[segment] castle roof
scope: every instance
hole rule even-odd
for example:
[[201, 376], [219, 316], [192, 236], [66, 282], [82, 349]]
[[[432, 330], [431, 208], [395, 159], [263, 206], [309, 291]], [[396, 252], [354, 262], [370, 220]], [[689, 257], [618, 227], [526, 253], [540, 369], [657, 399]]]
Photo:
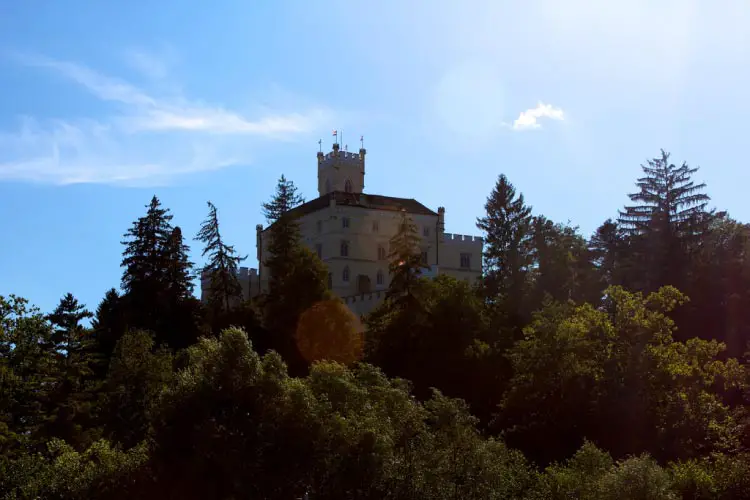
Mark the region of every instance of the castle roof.
[[292, 209], [289, 213], [297, 217], [307, 215], [329, 207], [331, 198], [333, 197], [337, 205], [356, 207], [379, 210], [394, 211], [396, 212], [404, 210], [408, 213], [420, 215], [433, 215], [437, 216], [438, 214], [414, 199], [409, 199], [362, 193], [358, 193], [338, 191], [334, 191], [309, 201]]

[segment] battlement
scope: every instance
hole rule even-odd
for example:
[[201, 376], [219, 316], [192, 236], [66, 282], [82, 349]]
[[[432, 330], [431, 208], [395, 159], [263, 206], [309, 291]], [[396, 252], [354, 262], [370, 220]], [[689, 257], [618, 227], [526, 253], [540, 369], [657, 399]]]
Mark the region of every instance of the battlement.
[[444, 233], [443, 235], [445, 241], [453, 241], [460, 242], [458, 241], [467, 242], [474, 242], [483, 243], [483, 239], [482, 237], [449, 233]]
[[[258, 277], [258, 270], [254, 268], [240, 267], [238, 271], [237, 275], [240, 280], [246, 280], [252, 277]], [[209, 276], [209, 272], [205, 270], [201, 270], [201, 280], [207, 280]]]
[[338, 153], [334, 152], [331, 152], [327, 154], [322, 155], [323, 160], [331, 160], [335, 158], [345, 159], [362, 160], [360, 153], [344, 151], [339, 151]]

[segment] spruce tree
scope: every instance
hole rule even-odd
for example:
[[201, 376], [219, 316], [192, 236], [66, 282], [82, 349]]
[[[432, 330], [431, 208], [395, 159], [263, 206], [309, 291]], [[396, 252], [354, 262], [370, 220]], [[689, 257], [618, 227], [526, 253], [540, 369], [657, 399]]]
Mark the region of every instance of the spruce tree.
[[297, 193], [298, 189], [291, 180], [287, 180], [283, 174], [278, 181], [274, 197], [268, 202], [262, 204], [263, 212], [268, 224], [272, 224], [281, 218], [281, 216], [296, 206], [305, 202], [304, 198]]
[[216, 207], [208, 200], [209, 214], [203, 222], [195, 239], [205, 244], [202, 253], [202, 257], [209, 256], [209, 261], [202, 270], [208, 274], [210, 281], [209, 303], [213, 305], [217, 304], [223, 309], [225, 313], [229, 311], [231, 303], [242, 297], [242, 288], [237, 276], [239, 263], [248, 258], [238, 256], [233, 246], [226, 244], [221, 235]]
[[191, 297], [194, 289], [193, 278], [193, 265], [188, 258], [189, 248], [184, 242], [181, 229], [178, 225], [171, 232], [162, 249], [162, 260], [164, 267], [164, 280], [165, 286], [171, 300], [178, 301], [185, 300]]
[[137, 220], [125, 235], [122, 265], [125, 269], [122, 280], [122, 287], [125, 292], [122, 298], [124, 321], [128, 327], [153, 331], [158, 345], [165, 342], [174, 348], [184, 347], [197, 337], [199, 304], [193, 296], [192, 265], [188, 258], [188, 247], [184, 242], [180, 228], [171, 226], [172, 216], [167, 209], [162, 208], [160, 201], [154, 195], [145, 216]]
[[485, 205], [486, 215], [477, 219], [477, 227], [485, 233], [485, 246], [483, 255], [485, 280], [491, 296], [498, 293], [516, 293], [521, 291], [525, 277], [532, 260], [530, 247], [532, 234], [531, 227], [532, 218], [530, 206], [525, 205], [523, 194], [516, 195], [515, 187], [510, 183], [505, 175], [501, 174]]
[[46, 317], [53, 327], [52, 347], [58, 354], [56, 371], [58, 375], [54, 387], [51, 391], [45, 433], [48, 437], [57, 437], [65, 439], [68, 443], [82, 446], [88, 443], [86, 428], [92, 425], [92, 410], [96, 387], [94, 372], [95, 365], [99, 360], [92, 346], [91, 330], [84, 327], [80, 322], [94, 316], [69, 292], [62, 299], [54, 311]]
[[684, 162], [679, 167], [669, 161], [670, 154], [661, 149], [661, 155], [640, 166], [645, 175], [637, 180], [638, 192], [630, 194], [629, 198], [636, 203], [621, 210], [618, 222], [623, 231], [630, 237], [636, 263], [646, 272], [639, 281], [639, 287], [651, 291], [665, 284], [681, 285], [691, 244], [704, 232], [710, 217], [706, 207], [710, 198], [704, 192], [705, 184], [696, 184], [690, 178], [699, 168], [691, 168]]
[[80, 323], [85, 319], [93, 318], [93, 314], [85, 308], [85, 306], [79, 303], [72, 293], [67, 293], [60, 301], [56, 309], [46, 317], [54, 327], [54, 332], [52, 340], [55, 348], [58, 352], [62, 352], [67, 358], [73, 352], [80, 350], [83, 344], [86, 330]]
[[273, 339], [270, 343], [272, 347], [280, 352], [294, 373], [300, 373], [305, 370], [306, 364], [297, 347], [295, 339], [297, 325], [300, 315], [316, 303], [329, 297], [327, 289], [327, 268], [314, 253], [302, 245], [298, 222], [289, 210], [301, 201], [292, 182], [286, 180], [282, 175], [272, 199], [263, 205], [266, 216], [271, 225], [265, 234], [269, 239], [264, 262], [270, 273], [268, 292], [262, 301], [264, 327], [269, 331]]
[[516, 195], [516, 191], [505, 175], [501, 174], [485, 204], [486, 216], [477, 219], [477, 227], [485, 233], [483, 256], [483, 276], [484, 292], [490, 305], [500, 307], [495, 312], [510, 322], [510, 326], [519, 331], [526, 315], [522, 308], [529, 283], [529, 269], [532, 264], [532, 223], [531, 207], [525, 204], [523, 194]]
[[406, 211], [402, 210], [397, 232], [390, 240], [389, 264], [390, 282], [386, 297], [395, 299], [403, 297], [412, 300], [415, 287], [421, 275], [423, 265], [421, 257], [420, 244], [421, 240], [415, 224]]

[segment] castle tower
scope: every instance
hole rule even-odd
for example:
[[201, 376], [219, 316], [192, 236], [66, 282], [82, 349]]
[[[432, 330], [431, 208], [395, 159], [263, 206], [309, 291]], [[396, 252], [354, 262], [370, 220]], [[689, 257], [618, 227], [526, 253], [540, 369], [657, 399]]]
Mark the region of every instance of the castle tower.
[[338, 143], [334, 143], [332, 151], [327, 154], [321, 152], [317, 153], [318, 165], [318, 185], [319, 197], [334, 191], [362, 193], [364, 189], [365, 163], [366, 150], [361, 147], [358, 154], [345, 151], [340, 151]]

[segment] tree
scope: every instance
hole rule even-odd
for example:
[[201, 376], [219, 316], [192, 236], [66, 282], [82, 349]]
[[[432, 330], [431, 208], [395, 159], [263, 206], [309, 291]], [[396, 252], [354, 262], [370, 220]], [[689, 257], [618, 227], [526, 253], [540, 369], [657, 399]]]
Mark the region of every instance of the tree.
[[363, 353], [362, 325], [357, 316], [352, 313], [344, 303], [337, 299], [331, 299], [318, 302], [301, 314], [296, 331], [296, 342], [302, 356], [310, 363], [322, 360], [327, 360], [349, 365], [361, 360]]
[[530, 273], [533, 283], [533, 296], [528, 308], [534, 310], [541, 306], [546, 297], [559, 301], [572, 300], [578, 303], [597, 301], [603, 288], [599, 285], [590, 256], [586, 241], [577, 233], [577, 229], [563, 224], [556, 224], [543, 216], [533, 217], [532, 226], [531, 251], [533, 265]]
[[148, 332], [131, 330], [118, 341], [104, 385], [105, 389], [100, 402], [100, 413], [103, 420], [106, 435], [115, 442], [119, 442], [127, 448], [135, 445], [147, 437], [149, 426], [149, 413], [163, 389], [173, 380], [173, 357], [166, 349], [155, 349], [153, 337]]
[[742, 386], [745, 376], [737, 360], [719, 361], [724, 345], [695, 339], [683, 343], [673, 340], [674, 322], [668, 315], [687, 298], [672, 287], [666, 287], [645, 297], [639, 293], [630, 293], [619, 287], [606, 289], [604, 304], [596, 310], [593, 306], [552, 303], [536, 314], [533, 322], [524, 330], [525, 338], [515, 344], [509, 355], [513, 365], [513, 375], [503, 401], [498, 421], [510, 443], [523, 447], [535, 461], [547, 462], [567, 456], [588, 437], [618, 457], [648, 451], [660, 460], [686, 459], [736, 447], [737, 427], [731, 410], [723, 400], [721, 387]]
[[92, 321], [92, 326], [94, 341], [94, 347], [99, 354], [103, 357], [104, 362], [99, 365], [97, 372], [102, 379], [108, 368], [109, 360], [117, 342], [124, 335], [126, 328], [122, 298], [116, 289], [112, 288], [106, 292], [104, 297], [98, 306]]
[[162, 260], [164, 267], [164, 272], [166, 291], [170, 299], [177, 301], [182, 301], [193, 297], [192, 293], [194, 289], [193, 278], [193, 265], [188, 258], [189, 248], [184, 242], [181, 228], [178, 226], [172, 229], [162, 249]]
[[331, 297], [327, 287], [327, 268], [314, 253], [302, 245], [298, 223], [294, 215], [288, 210], [301, 200], [296, 194], [296, 188], [282, 176], [273, 198], [263, 206], [271, 225], [265, 234], [269, 241], [266, 251], [265, 264], [270, 274], [268, 294], [262, 298], [263, 316], [263, 325], [269, 332], [272, 339], [270, 345], [281, 353], [293, 374], [303, 373], [307, 367], [307, 363], [299, 351], [295, 338], [298, 322], [301, 315], [315, 304]]
[[277, 184], [275, 196], [268, 202], [262, 204], [263, 212], [268, 224], [272, 224], [281, 218], [281, 216], [296, 206], [306, 202], [302, 196], [297, 194], [297, 188], [291, 180], [287, 180], [283, 174], [282, 174]]
[[639, 191], [628, 196], [637, 205], [625, 206], [618, 219], [620, 228], [632, 238], [638, 260], [645, 274], [641, 280], [644, 290], [651, 291], [665, 284], [681, 286], [690, 244], [703, 233], [710, 218], [705, 209], [710, 198], [703, 191], [705, 184], [695, 184], [690, 178], [699, 168], [691, 168], [684, 162], [679, 167], [669, 162], [670, 154], [661, 149], [661, 157], [655, 158], [640, 166], [645, 174], [637, 183]]
[[517, 330], [524, 322], [523, 301], [528, 289], [529, 268], [532, 264], [531, 245], [531, 207], [526, 205], [522, 194], [516, 195], [516, 189], [502, 173], [485, 204], [486, 216], [477, 219], [477, 227], [485, 233], [483, 258], [484, 266], [484, 282], [485, 292], [489, 302], [499, 307], [498, 313], [505, 317], [511, 327]]
[[209, 255], [209, 262], [203, 267], [203, 272], [208, 274], [210, 281], [209, 303], [215, 306], [217, 303], [224, 313], [228, 312], [231, 304], [242, 297], [242, 288], [237, 276], [239, 263], [248, 258], [238, 256], [233, 246], [226, 244], [221, 236], [216, 206], [208, 201], [209, 213], [206, 219], [202, 223], [196, 239], [204, 243], [203, 256]]
[[77, 447], [82, 447], [90, 442], [89, 430], [93, 427], [93, 404], [98, 386], [94, 370], [100, 359], [92, 345], [91, 330], [84, 328], [79, 322], [94, 316], [69, 292], [62, 299], [54, 311], [46, 317], [53, 327], [52, 348], [58, 354], [56, 366], [56, 382], [50, 391], [47, 420], [44, 431], [47, 436], [60, 438]]
[[418, 234], [417, 227], [407, 212], [402, 210], [396, 234], [390, 240], [389, 262], [390, 282], [386, 297], [397, 302], [405, 301], [413, 301], [415, 288], [425, 266], [422, 261], [420, 247], [421, 239]]
[[197, 338], [200, 308], [200, 303], [193, 297], [192, 264], [188, 258], [189, 248], [185, 245], [180, 227], [171, 227], [172, 216], [167, 209], [162, 208], [159, 199], [154, 195], [144, 217], [139, 218], [125, 234], [123, 260], [121, 266], [125, 268], [122, 280], [122, 287], [125, 292], [121, 300], [124, 321], [128, 327], [155, 332], [157, 344], [166, 343], [175, 349], [187, 346]]
[[12, 295], [5, 297], [0, 294], [0, 457], [12, 456], [23, 446], [39, 447], [40, 433], [46, 421], [46, 411], [49, 406], [50, 395], [57, 380], [57, 366], [59, 354], [52, 347], [53, 330], [49, 323], [36, 307], [30, 306], [26, 299]]
[[80, 323], [82, 320], [92, 318], [93, 314], [85, 308], [85, 306], [79, 303], [72, 293], [68, 293], [61, 299], [56, 309], [46, 317], [54, 327], [54, 335], [52, 340], [55, 345], [55, 349], [63, 353], [69, 358], [72, 352], [81, 350], [85, 330]]

